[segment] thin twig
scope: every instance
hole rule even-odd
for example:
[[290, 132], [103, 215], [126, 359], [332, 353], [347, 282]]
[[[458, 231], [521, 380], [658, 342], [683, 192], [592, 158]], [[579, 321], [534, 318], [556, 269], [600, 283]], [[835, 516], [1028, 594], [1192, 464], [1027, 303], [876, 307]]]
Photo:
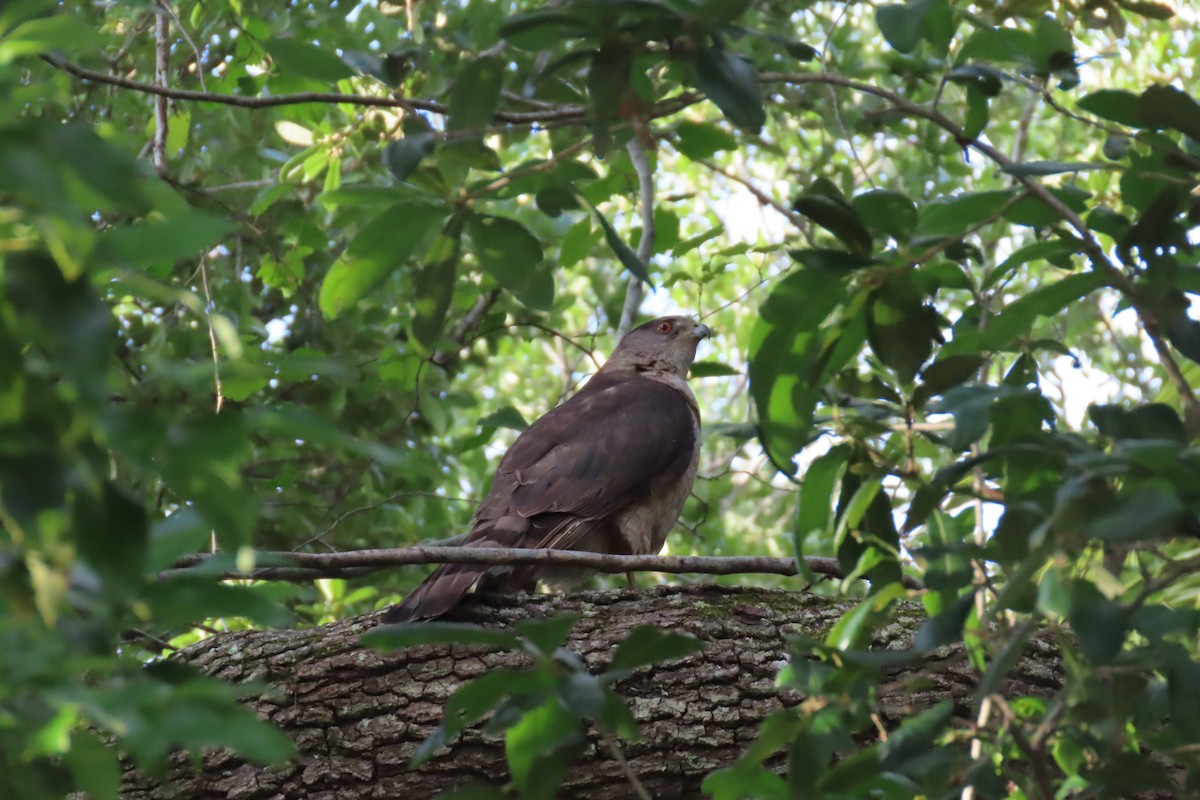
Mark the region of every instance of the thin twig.
[[1000, 695], [993, 695], [992, 699], [1004, 718], [1014, 742], [1019, 750], [1024, 754], [1031, 768], [1034, 781], [1039, 793], [1041, 800], [1053, 800], [1056, 796], [1047, 763], [1046, 755], [1040, 743], [1031, 742], [1023, 730], [1024, 723], [1009, 706], [1006, 699]]
[[[656, 235], [654, 220], [654, 190], [653, 173], [643, 144], [636, 132], [628, 139], [626, 147], [639, 180], [639, 200], [642, 222], [642, 232], [636, 254], [643, 268], [648, 268]], [[630, 275], [625, 298], [615, 338], [619, 341], [631, 330], [639, 310], [644, 291], [643, 282], [636, 276]]]
[[[398, 491], [376, 502], [356, 507], [345, 512], [339, 516], [321, 532], [296, 545], [294, 550], [298, 551], [326, 537], [345, 520], [362, 513], [373, 510], [402, 498], [418, 496], [423, 497], [429, 497], [450, 502], [463, 502], [477, 505], [478, 500], [474, 498], [448, 497], [431, 492], [411, 491]], [[457, 542], [447, 539], [440, 542], [425, 542], [422, 546], [432, 546], [440, 544], [450, 545]], [[454, 540], [462, 537], [453, 537]]]
[[444, 369], [449, 367], [463, 348], [463, 343], [470, 334], [475, 330], [482, 318], [497, 303], [501, 296], [501, 290], [493, 289], [481, 294], [471, 309], [456, 326], [449, 339], [457, 345], [453, 350], [437, 350], [430, 359], [431, 363]]
[[207, 91], [207, 87], [204, 75], [204, 67], [201, 52], [178, 16], [166, 0], [158, 0], [158, 5], [161, 10], [170, 16], [177, 29], [192, 51], [196, 66], [196, 74], [202, 90]]
[[629, 764], [619, 743], [611, 733], [602, 727], [597, 726], [602, 739], [618, 764], [622, 772], [630, 783], [639, 800], [653, 800], [651, 796]]
[[502, 188], [519, 178], [538, 173], [551, 171], [556, 168], [559, 162], [573, 155], [583, 149], [591, 143], [591, 138], [586, 138], [552, 154], [550, 158], [527, 167], [513, 170], [490, 182], [463, 195], [461, 200], [470, 201], [478, 199]]
[[[166, 143], [169, 130], [168, 107], [168, 97], [159, 93], [155, 99], [154, 108], [155, 129], [151, 146], [152, 162], [159, 175], [167, 174], [166, 153]], [[168, 89], [170, 17], [161, 10], [155, 15], [155, 82], [160, 89]]]
[[206, 262], [206, 257], [202, 256], [199, 263], [199, 272], [206, 302], [205, 307], [205, 315], [209, 335], [213, 366], [215, 401], [215, 413], [221, 413], [224, 403], [220, 368], [218, 344], [212, 319], [213, 302], [209, 284]]
[[785, 217], [796, 226], [801, 227], [802, 217], [784, 204], [771, 196], [746, 178], [731, 172], [706, 159], [695, 159], [695, 162], [730, 181], [737, 183], [750, 192], [761, 205], [769, 207]]
[[[457, 547], [425, 547], [374, 549], [325, 553], [260, 552], [257, 559], [271, 565], [246, 571], [232, 570], [222, 571], [221, 577], [251, 579], [275, 579], [275, 572], [287, 569], [289, 576], [304, 573], [304, 577], [289, 577], [288, 580], [309, 580], [325, 577], [343, 577], [346, 570], [353, 570], [356, 574], [407, 565], [442, 564], [478, 564], [491, 566], [540, 565], [549, 564], [587, 569], [608, 574], [649, 571], [673, 574], [767, 574], [794, 576], [797, 572], [795, 559], [760, 556], [713, 557], [691, 556], [641, 556], [544, 549]], [[844, 578], [845, 574], [835, 558], [807, 557], [806, 562], [810, 571], [831, 577]], [[198, 553], [182, 557], [159, 577], [169, 577], [183, 570], [201, 567], [214, 556]], [[922, 583], [906, 575], [903, 580], [905, 586], [913, 590], [922, 589]]]

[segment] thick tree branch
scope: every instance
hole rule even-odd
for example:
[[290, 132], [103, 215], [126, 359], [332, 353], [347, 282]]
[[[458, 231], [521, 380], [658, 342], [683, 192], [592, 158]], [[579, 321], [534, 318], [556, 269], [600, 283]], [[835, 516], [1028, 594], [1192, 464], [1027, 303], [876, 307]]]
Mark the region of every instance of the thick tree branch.
[[[325, 577], [346, 577], [398, 566], [447, 563], [501, 565], [550, 564], [583, 568], [609, 574], [643, 571], [720, 575], [743, 574], [770, 574], [793, 576], [799, 573], [794, 559], [761, 556], [713, 557], [691, 556], [639, 556], [542, 549], [441, 547], [426, 547], [372, 549], [331, 553], [262, 552], [258, 554], [258, 562], [268, 565], [247, 571], [222, 570], [221, 577], [288, 580], [309, 580]], [[806, 557], [805, 562], [809, 570], [819, 575], [840, 579], [846, 575], [834, 558]], [[180, 558], [164, 576], [203, 566], [215, 556], [198, 553]], [[914, 589], [922, 588], [919, 581], [906, 576], [904, 585]]]
[[[298, 756], [288, 764], [263, 769], [226, 752], [210, 752], [198, 764], [181, 755], [173, 760], [174, 796], [186, 800], [259, 800], [282, 796], [294, 800], [368, 800], [379, 797], [426, 798], [467, 783], [482, 781], [495, 786], [507, 781], [504, 742], [472, 727], [418, 769], [407, 766], [418, 745], [442, 719], [445, 699], [468, 679], [503, 669], [520, 670], [530, 663], [521, 652], [498, 652], [475, 646], [423, 645], [382, 654], [358, 645], [359, 636], [377, 623], [373, 614], [307, 630], [243, 631], [210, 637], [172, 657], [236, 684], [255, 679], [271, 689], [246, 701], [260, 715], [279, 726], [297, 745]], [[617, 684], [616, 690], [627, 699], [642, 736], [623, 745], [624, 767], [596, 730], [588, 730], [589, 746], [568, 772], [558, 797], [616, 800], [634, 796], [628, 774], [633, 773], [649, 795], [660, 800], [695, 800], [705, 775], [738, 759], [769, 714], [804, 699], [774, 686], [780, 667], [793, 657], [789, 638], [799, 633], [820, 640], [856, 602], [792, 592], [716, 586], [691, 586], [553, 596], [475, 597], [456, 610], [454, 619], [496, 627], [566, 613], [580, 617], [565, 645], [595, 674], [608, 668], [617, 644], [639, 625], [653, 625], [699, 638], [704, 650], [686, 658], [643, 669]], [[948, 699], [965, 724], [979, 679], [960, 645], [941, 648], [911, 664], [886, 669], [875, 704], [879, 730], [854, 731], [865, 740], [885, 735], [905, 718]], [[1064, 670], [1049, 636], [1031, 641], [998, 690], [1007, 697], [1050, 697], [1060, 690]], [[901, 604], [878, 632], [872, 649], [893, 652], [905, 650], [924, 619], [919, 604]], [[125, 800], [165, 800], [172, 788], [127, 771], [124, 789]]]

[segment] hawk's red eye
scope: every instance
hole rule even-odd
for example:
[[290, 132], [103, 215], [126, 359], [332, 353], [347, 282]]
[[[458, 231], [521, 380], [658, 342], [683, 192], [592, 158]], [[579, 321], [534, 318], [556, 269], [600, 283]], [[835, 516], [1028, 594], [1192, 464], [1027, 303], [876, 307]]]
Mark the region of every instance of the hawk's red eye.
[[672, 332], [674, 328], [673, 322], [663, 321], [658, 323], [655, 329], [659, 334], [668, 334]]

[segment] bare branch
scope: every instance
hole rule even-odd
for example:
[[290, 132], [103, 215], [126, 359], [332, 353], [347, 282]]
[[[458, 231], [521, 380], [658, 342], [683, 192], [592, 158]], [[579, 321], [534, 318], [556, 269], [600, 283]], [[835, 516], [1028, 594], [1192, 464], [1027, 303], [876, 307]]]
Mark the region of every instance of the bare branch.
[[[168, 89], [170, 18], [162, 9], [160, 2], [155, 18], [155, 83], [161, 89]], [[155, 128], [151, 148], [153, 165], [160, 175], [165, 175], [167, 171], [166, 158], [166, 142], [169, 130], [168, 107], [168, 97], [159, 93], [155, 98], [154, 107]]]
[[[398, 566], [430, 564], [479, 564], [492, 566], [546, 564], [584, 568], [608, 574], [649, 571], [676, 574], [688, 573], [718, 575], [745, 574], [770, 574], [792, 576], [799, 574], [794, 559], [760, 556], [716, 557], [686, 556], [641, 556], [604, 554], [591, 552], [541, 549], [424, 546], [408, 548], [371, 549], [318, 554], [312, 553], [258, 552], [258, 561], [273, 565], [256, 568], [246, 572], [234, 570], [222, 572], [222, 577], [270, 580], [310, 580], [323, 577], [346, 577]], [[817, 574], [840, 579], [846, 576], [835, 558], [806, 557], [808, 569]], [[190, 568], [201, 567], [212, 559], [212, 555], [199, 553], [183, 557], [159, 577], [168, 577]], [[906, 576], [903, 584], [912, 589], [922, 589], [921, 582]]]
[[[642, 233], [636, 253], [638, 259], [645, 267], [649, 264], [656, 234], [654, 222], [654, 190], [653, 173], [643, 144], [636, 132], [628, 141], [626, 146], [639, 180], [639, 199], [642, 221]], [[642, 300], [644, 289], [642, 281], [635, 276], [630, 276], [627, 287], [625, 299], [616, 333], [617, 342], [631, 330]]]

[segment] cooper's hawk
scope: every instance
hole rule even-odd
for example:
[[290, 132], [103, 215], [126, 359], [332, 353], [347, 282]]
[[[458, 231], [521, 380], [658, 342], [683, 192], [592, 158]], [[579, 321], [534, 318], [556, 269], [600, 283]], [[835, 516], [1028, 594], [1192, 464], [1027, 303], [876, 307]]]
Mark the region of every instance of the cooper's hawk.
[[[685, 379], [700, 340], [710, 335], [709, 327], [682, 316], [668, 316], [645, 323], [624, 336], [606, 363], [577, 394], [544, 415], [522, 432], [499, 463], [491, 490], [476, 512], [464, 547], [556, 548], [618, 554], [654, 554], [660, 550], [693, 486], [698, 462], [700, 418], [696, 400]], [[477, 583], [482, 590], [508, 592], [532, 590], [538, 581], [567, 582], [586, 576], [580, 569], [528, 566], [487, 568], [481, 565], [440, 565], [425, 581], [383, 616], [385, 624], [437, 618], [456, 606]]]

